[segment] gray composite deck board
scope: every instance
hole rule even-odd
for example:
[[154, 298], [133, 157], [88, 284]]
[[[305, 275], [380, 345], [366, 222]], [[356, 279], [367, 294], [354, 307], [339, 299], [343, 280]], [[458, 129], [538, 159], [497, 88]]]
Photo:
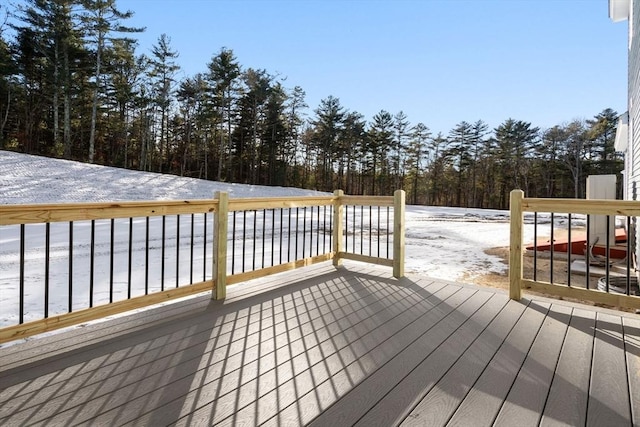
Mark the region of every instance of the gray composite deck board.
[[[281, 424], [285, 418], [276, 416], [285, 408], [296, 406], [300, 415], [300, 420], [303, 424], [317, 415], [311, 411], [311, 407], [298, 402], [299, 397], [309, 394], [316, 400], [319, 393], [318, 388], [327, 383], [334, 389], [349, 388], [379, 367], [379, 362], [366, 356], [372, 353], [387, 354], [394, 348], [382, 349], [380, 345], [389, 342], [390, 338], [395, 337], [408, 326], [425, 319], [425, 312], [430, 313], [434, 316], [432, 322], [437, 323], [451, 311], [448, 306], [463, 303], [469, 295], [465, 291], [474, 292], [469, 290], [456, 290], [448, 296], [452, 289], [447, 289], [442, 293], [437, 293], [429, 296], [410, 311], [398, 314], [393, 323], [382, 320], [383, 327], [373, 327], [359, 333], [359, 338], [354, 345], [344, 346], [333, 353], [323, 352], [325, 356], [303, 364], [295, 377], [285, 383], [283, 389], [274, 389], [265, 394], [260, 394], [259, 398], [245, 406], [231, 416], [222, 420], [215, 415], [216, 425], [235, 425], [239, 423], [246, 425], [255, 425], [278, 417]], [[201, 410], [188, 419], [178, 425], [186, 425], [202, 416]]]
[[0, 349], [0, 425], [307, 425], [321, 426], [366, 425], [489, 425], [493, 424], [540, 425], [638, 425], [640, 386], [640, 316], [541, 298], [513, 302], [503, 292], [414, 276], [394, 280], [386, 268], [349, 262], [337, 269], [327, 263], [230, 287], [226, 302], [213, 301], [206, 295]]
[[598, 313], [596, 319], [596, 328], [594, 342], [591, 381], [589, 391], [587, 422], [587, 426], [617, 425], [615, 426], [631, 425], [630, 417], [631, 413], [625, 352], [623, 342], [622, 326], [620, 317], [606, 314]]
[[483, 426], [492, 424], [506, 397], [547, 314], [549, 304], [538, 304], [534, 302], [527, 309], [478, 380], [462, 402], [447, 425], [464, 426], [474, 425]]
[[[328, 301], [326, 295], [331, 295], [326, 288], [315, 292], [309, 291], [310, 301], [303, 304], [301, 299], [308, 290], [301, 291], [300, 296], [275, 307], [264, 307], [257, 313], [246, 312], [242, 317], [233, 315], [228, 320], [223, 310], [211, 329], [189, 335], [190, 326], [179, 323], [165, 328], [165, 332], [181, 331], [180, 336], [173, 339], [145, 341], [146, 336], [136, 337], [143, 344], [94, 359], [78, 368], [52, 373], [41, 377], [35, 382], [35, 388], [30, 383], [28, 389], [21, 389], [21, 399], [13, 399], [13, 404], [20, 400], [28, 401], [32, 405], [56, 396], [61, 399], [67, 392], [77, 392], [81, 386], [85, 387], [82, 391], [88, 395], [95, 395], [95, 391], [88, 387], [94, 384], [102, 394], [154, 375], [163, 376], [168, 369], [174, 369], [179, 360], [174, 356], [180, 352], [194, 352], [198, 358], [202, 359], [200, 355], [193, 351], [194, 346], [208, 345], [203, 351], [204, 356], [216, 346], [211, 358], [217, 360], [223, 357], [238, 356], [247, 357], [241, 353], [259, 337], [266, 339], [273, 328], [277, 328], [283, 324], [285, 310], [296, 306], [296, 302], [304, 306], [310, 317], [317, 317], [328, 311], [332, 303], [339, 307], [346, 302], [341, 297], [335, 301]], [[0, 403], [8, 395], [12, 395], [14, 386], [9, 388], [0, 393]], [[378, 298], [372, 297], [357, 302], [375, 302]], [[6, 410], [10, 410], [10, 406], [3, 405], [0, 409], [0, 415]], [[51, 369], [56, 367], [49, 363], [39, 369]], [[7, 376], [3, 378], [4, 384], [8, 384], [12, 376]], [[209, 339], [214, 333], [217, 338], [213, 341]], [[47, 383], [44, 388], [41, 379], [46, 379]], [[24, 373], [18, 372], [13, 375], [20, 377]], [[99, 372], [95, 372], [95, 365], [101, 368]], [[340, 295], [341, 291], [337, 290], [333, 295]], [[104, 380], [103, 375], [109, 375], [108, 379]], [[84, 357], [91, 357], [91, 352]], [[358, 299], [352, 296], [353, 302]]]
[[[107, 419], [123, 422], [138, 416], [146, 410], [181, 397], [180, 389], [186, 394], [194, 380], [204, 388], [225, 373], [231, 376], [244, 372], [240, 369], [258, 359], [261, 352], [269, 354], [272, 352], [273, 335], [268, 332], [278, 325], [284, 325], [285, 321], [275, 324], [272, 320], [272, 315], [263, 315], [257, 312], [257, 325], [256, 332], [246, 337], [245, 331], [241, 331], [237, 340], [229, 343], [231, 333], [218, 335], [219, 331], [212, 332], [216, 339], [210, 341], [197, 339], [195, 343], [187, 334], [185, 349], [170, 353], [169, 357], [175, 363], [164, 369], [159, 369], [155, 375], [145, 375], [145, 366], [134, 366], [130, 370], [144, 373], [140, 381], [131, 382], [127, 380], [128, 374], [95, 383], [95, 389], [80, 389], [74, 391], [74, 396], [96, 396], [86, 400], [82, 406], [78, 405], [66, 395], [61, 395], [49, 401], [49, 408], [63, 401], [67, 404], [63, 407], [58, 407], [59, 417], [53, 419], [54, 422], [65, 422], [66, 418], [73, 417], [77, 420], [90, 421], [81, 417], [90, 417], [99, 408], [103, 415], [95, 419], [96, 422]], [[316, 301], [334, 298], [349, 289], [331, 279], [332, 283], [343, 287], [331, 293], [328, 288], [321, 292], [307, 292], [308, 298], [302, 300], [301, 305], [313, 305]], [[379, 305], [386, 300], [389, 305], [393, 300], [404, 301], [384, 289], [378, 284], [373, 290], [380, 295], [384, 295], [386, 299], [371, 298], [369, 304]], [[276, 299], [259, 305], [271, 314]], [[341, 310], [346, 306], [352, 308], [350, 303], [344, 301], [335, 304], [334, 309]], [[360, 315], [360, 311], [350, 311], [350, 316], [354, 318]], [[104, 393], [105, 387], [108, 392], [117, 390], [117, 394], [110, 396]], [[296, 339], [290, 333], [284, 343], [290, 339], [295, 345]], [[236, 326], [233, 316], [226, 325]], [[353, 296], [353, 304], [359, 304], [359, 298]], [[261, 337], [266, 344], [255, 341]], [[227, 378], [226, 384], [234, 384]], [[316, 318], [325, 321], [322, 315]], [[148, 401], [153, 401], [154, 405], [148, 405]], [[202, 394], [202, 390], [198, 390], [197, 394]], [[337, 332], [342, 327], [336, 327]], [[105, 401], [105, 396], [110, 398]], [[365, 305], [365, 309], [371, 306]]]
[[[370, 410], [365, 413], [355, 425], [368, 426], [378, 423], [385, 425], [395, 425], [402, 421], [408, 413], [458, 359], [502, 309], [506, 305], [507, 301], [501, 298], [492, 298], [486, 301], [472, 314], [429, 355], [422, 355], [423, 359]], [[390, 371], [388, 381], [394, 381], [395, 373]]]
[[[486, 296], [469, 289], [461, 289], [451, 298], [447, 300], [431, 313], [413, 324], [390, 342], [389, 349], [382, 353], [373, 354], [372, 357], [382, 354], [388, 357], [378, 357], [379, 368], [356, 385], [346, 389], [348, 397], [343, 397], [334, 405], [319, 416], [311, 425], [352, 425], [356, 422], [381, 398], [391, 385], [390, 381], [398, 381], [416, 365], [417, 360], [432, 352], [441, 343], [487, 300]], [[280, 421], [288, 422], [288, 418]], [[390, 378], [389, 372], [394, 373]], [[303, 423], [309, 421], [302, 419]], [[350, 377], [346, 376], [345, 381]]]
[[634, 425], [640, 425], [640, 319], [623, 318], [623, 327], [627, 360], [627, 372], [628, 376], [632, 419]]
[[497, 426], [511, 426], [516, 424], [520, 426], [537, 426], [544, 408], [559, 356], [564, 340], [572, 309], [569, 307], [553, 304], [550, 309], [536, 338], [502, 406], [494, 423]]
[[[238, 387], [225, 393], [211, 393], [212, 388], [209, 383], [172, 404], [183, 406], [187, 403], [190, 409], [184, 413], [168, 404], [162, 411], [147, 414], [137, 421], [145, 423], [173, 409], [173, 415], [181, 418], [178, 424], [188, 424], [213, 420], [217, 423], [242, 423], [249, 425], [265, 421], [276, 414], [277, 410], [294, 403], [295, 398], [313, 389], [315, 385], [331, 377], [345, 364], [357, 360], [381, 339], [391, 336], [407, 322], [421, 314], [431, 303], [405, 294], [405, 304], [391, 304], [392, 298], [386, 303], [380, 300], [381, 309], [368, 313], [367, 317], [348, 315], [342, 325], [336, 324], [331, 334], [327, 331], [332, 325], [319, 324], [317, 329], [307, 335], [308, 339], [299, 341], [296, 346], [286, 342], [282, 352], [261, 369], [256, 371], [246, 370], [246, 380], [232, 381]], [[444, 289], [443, 293], [449, 293], [450, 289]], [[440, 290], [439, 284], [434, 288]]]
[[588, 393], [591, 372], [592, 352], [596, 312], [574, 308], [550, 389], [540, 425], [547, 426], [585, 425], [587, 409]]
[[506, 306], [457, 361], [454, 366], [450, 369], [413, 409], [401, 425], [405, 427], [440, 426], [445, 425], [469, 391], [514, 326], [527, 306], [511, 301]]

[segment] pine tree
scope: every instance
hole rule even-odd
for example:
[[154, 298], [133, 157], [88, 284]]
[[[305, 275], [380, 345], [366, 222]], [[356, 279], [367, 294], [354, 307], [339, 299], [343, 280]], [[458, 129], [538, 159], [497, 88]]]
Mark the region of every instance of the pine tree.
[[[0, 149], [4, 149], [5, 145], [7, 129], [7, 124], [11, 113], [15, 114], [14, 102], [16, 88], [17, 84], [15, 80], [18, 70], [13, 57], [10, 51], [9, 45], [4, 36], [3, 25], [0, 25]], [[0, 13], [4, 12], [0, 6]]]
[[465, 186], [463, 182], [472, 159], [470, 151], [473, 136], [472, 129], [472, 125], [465, 121], [461, 121], [449, 134], [449, 146], [445, 155], [450, 158], [457, 173], [457, 180], [455, 192], [456, 196], [456, 206], [463, 206], [462, 196], [463, 187], [468, 187], [468, 185]]
[[427, 140], [431, 137], [431, 133], [428, 127], [422, 123], [419, 123], [412, 128], [410, 140], [407, 150], [407, 166], [411, 180], [411, 204], [418, 204], [418, 192], [419, 184], [423, 171], [424, 164], [428, 154], [427, 149]]
[[86, 12], [83, 15], [83, 21], [85, 25], [85, 30], [91, 41], [94, 46], [95, 62], [93, 87], [93, 96], [91, 116], [91, 123], [89, 141], [89, 149], [88, 158], [90, 163], [94, 163], [95, 153], [95, 144], [98, 104], [104, 89], [101, 84], [103, 69], [102, 71], [104, 49], [109, 48], [113, 38], [109, 35], [112, 33], [131, 33], [144, 31], [143, 28], [126, 27], [120, 22], [130, 18], [134, 15], [132, 11], [123, 12], [117, 9], [115, 0], [81, 0]]
[[287, 121], [288, 133], [287, 131], [288, 140], [286, 147], [286, 165], [290, 165], [292, 170], [292, 176], [285, 174], [285, 186], [290, 185], [297, 186], [301, 185], [300, 180], [300, 174], [298, 168], [298, 161], [300, 160], [299, 151], [300, 138], [302, 131], [302, 127], [304, 123], [303, 117], [304, 111], [308, 106], [305, 101], [306, 94], [300, 86], [295, 86], [288, 97], [288, 102], [286, 108]]
[[173, 94], [175, 90], [175, 76], [180, 67], [176, 64], [175, 60], [179, 55], [177, 51], [171, 49], [170, 45], [171, 40], [166, 34], [162, 34], [159, 38], [157, 44], [152, 46], [151, 69], [150, 76], [153, 82], [154, 100], [156, 105], [160, 111], [160, 129], [158, 143], [159, 148], [158, 167], [158, 172], [163, 172], [164, 159], [170, 156], [167, 138], [169, 116], [168, 111], [173, 100]]
[[[392, 115], [384, 110], [382, 110], [374, 116], [371, 124], [367, 132], [368, 136], [367, 141], [368, 142], [366, 152], [369, 156], [370, 162], [369, 166], [371, 179], [371, 194], [376, 195], [380, 192], [383, 182], [384, 174], [382, 170], [387, 160], [386, 155], [393, 144], [394, 130], [394, 121]], [[388, 176], [388, 167], [386, 167], [387, 171]]]
[[345, 110], [340, 104], [340, 99], [330, 96], [320, 101], [320, 106], [315, 110], [316, 118], [312, 120], [314, 145], [318, 153], [319, 160], [317, 185], [319, 190], [331, 191], [333, 186], [333, 162], [336, 156], [338, 141], [344, 126]]
[[231, 172], [231, 164], [232, 160], [231, 151], [231, 135], [234, 118], [233, 109], [238, 97], [239, 79], [241, 75], [241, 68], [232, 50], [225, 47], [223, 47], [217, 55], [213, 57], [211, 61], [208, 65], [209, 72], [208, 77], [213, 90], [219, 112], [220, 122], [219, 143], [217, 155], [218, 159], [217, 180], [221, 181], [223, 178], [223, 165], [227, 157], [227, 173], [230, 178]]
[[410, 132], [410, 124], [405, 113], [401, 111], [394, 116], [394, 140], [392, 146], [390, 158], [393, 169], [393, 188], [389, 189], [391, 192], [397, 189], [401, 189], [405, 171], [405, 154], [407, 142]]

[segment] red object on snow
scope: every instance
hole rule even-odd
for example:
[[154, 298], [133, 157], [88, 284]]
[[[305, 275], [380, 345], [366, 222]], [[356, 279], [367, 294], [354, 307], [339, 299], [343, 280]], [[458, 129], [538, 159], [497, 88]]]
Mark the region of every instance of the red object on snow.
[[[623, 259], [627, 255], [626, 246], [622, 247], [614, 245], [627, 242], [627, 236], [625, 228], [616, 228], [615, 233], [615, 242], [611, 242], [610, 249], [610, 258]], [[586, 250], [586, 233], [582, 232], [573, 232], [571, 238], [571, 254], [584, 255]], [[553, 248], [554, 252], [567, 252], [569, 244], [567, 237], [554, 239]], [[550, 240], [544, 242], [540, 242], [535, 246], [533, 243], [526, 246], [526, 250], [534, 250], [535, 247], [538, 251], [550, 251], [552, 246]], [[606, 256], [606, 242], [598, 242], [593, 248], [592, 254]]]

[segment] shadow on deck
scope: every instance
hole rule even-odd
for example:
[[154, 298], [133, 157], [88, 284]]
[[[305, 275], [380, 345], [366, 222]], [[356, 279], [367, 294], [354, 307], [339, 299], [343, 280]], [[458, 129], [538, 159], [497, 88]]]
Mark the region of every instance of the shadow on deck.
[[0, 349], [0, 425], [49, 424], [136, 425], [316, 425], [320, 426], [373, 425], [627, 425], [640, 424], [640, 316], [538, 298], [517, 303], [498, 291], [414, 276], [399, 280], [392, 278], [388, 269], [348, 262], [344, 269], [322, 264], [232, 287], [225, 302], [213, 301], [206, 295]]

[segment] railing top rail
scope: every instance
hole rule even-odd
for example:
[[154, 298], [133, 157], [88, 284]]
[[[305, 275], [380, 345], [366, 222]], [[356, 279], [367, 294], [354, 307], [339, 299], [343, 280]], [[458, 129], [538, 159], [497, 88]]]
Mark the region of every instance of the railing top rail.
[[251, 198], [239, 198], [229, 199], [229, 211], [239, 211], [254, 210], [271, 209], [290, 208], [316, 206], [326, 206], [333, 205], [337, 199], [333, 196], [302, 196], [294, 197], [273, 197]]
[[[0, 205], [0, 225], [8, 225], [55, 222], [91, 220], [185, 214], [198, 213], [210, 213], [218, 210], [218, 199], [197, 199], [192, 200], [123, 201], [107, 202], [40, 204]], [[326, 196], [303, 196], [248, 198], [237, 198], [229, 200], [229, 211], [239, 211], [317, 206], [330, 206], [337, 202], [344, 205], [373, 206], [394, 206], [394, 196], [347, 196], [337, 197], [333, 195]]]
[[0, 225], [5, 225], [88, 220], [169, 215], [175, 214], [208, 213], [214, 212], [217, 208], [218, 204], [217, 200], [209, 199], [210, 200], [154, 201], [131, 201], [109, 202], [46, 204], [0, 205]]
[[341, 196], [340, 199], [341, 204], [346, 205], [369, 206], [373, 206], [390, 207], [394, 206], [394, 196]]
[[615, 200], [593, 199], [588, 200], [584, 199], [560, 199], [524, 198], [522, 201], [522, 210], [525, 212], [538, 212], [571, 213], [605, 215], [636, 216], [640, 216], [640, 201]]

